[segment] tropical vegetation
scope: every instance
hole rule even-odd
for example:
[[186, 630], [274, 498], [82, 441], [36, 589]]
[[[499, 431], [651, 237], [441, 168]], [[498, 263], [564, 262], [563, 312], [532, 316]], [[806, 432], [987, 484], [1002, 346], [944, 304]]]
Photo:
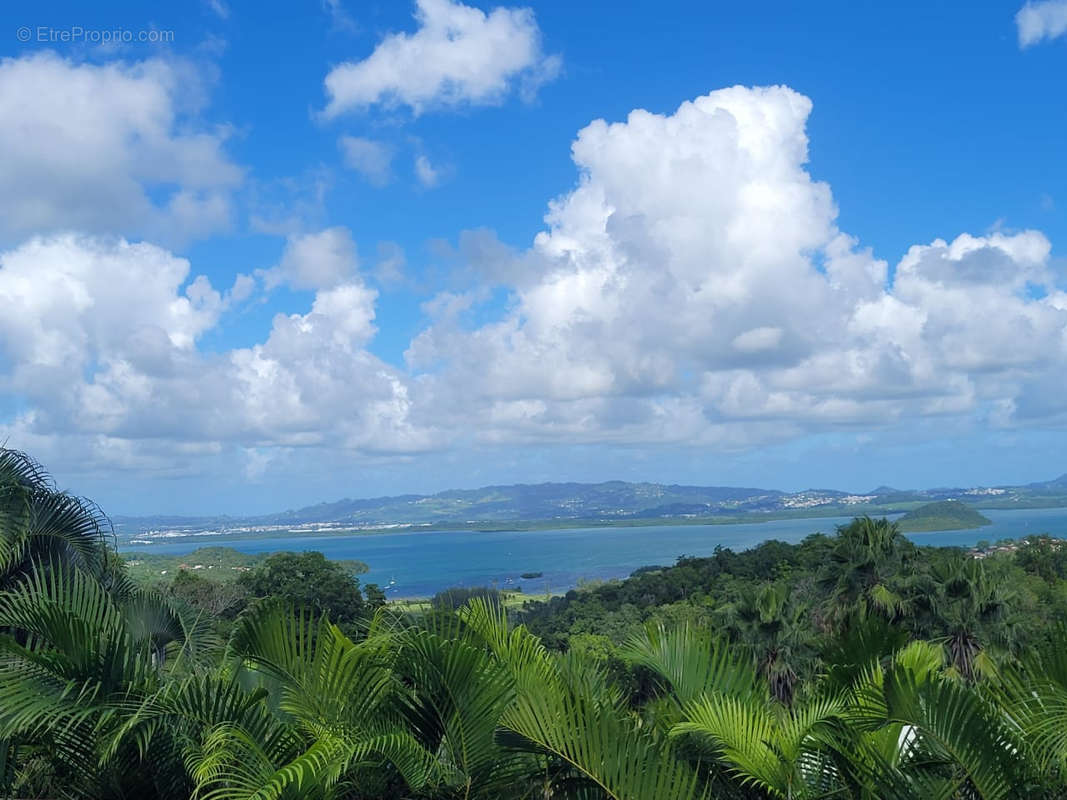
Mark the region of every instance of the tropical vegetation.
[[412, 614], [330, 583], [325, 604], [301, 571], [324, 568], [314, 556], [275, 562], [278, 587], [248, 579], [246, 599], [224, 620], [193, 593], [132, 582], [114, 551], [107, 519], [90, 503], [57, 490], [43, 469], [22, 453], [0, 450], [0, 796], [27, 798], [366, 798], [691, 800], [697, 798], [1067, 798], [1067, 634], [1064, 630], [1064, 558], [1053, 540], [987, 559], [952, 550], [936, 554], [913, 547], [890, 522], [862, 518], [836, 532], [794, 545], [775, 544], [641, 571], [628, 581], [587, 589], [512, 614], [488, 592], [454, 595]]
[[901, 515], [896, 521], [901, 531], [907, 532], [940, 531], [970, 529], [992, 524], [991, 520], [973, 508], [958, 500], [953, 499], [924, 504]]

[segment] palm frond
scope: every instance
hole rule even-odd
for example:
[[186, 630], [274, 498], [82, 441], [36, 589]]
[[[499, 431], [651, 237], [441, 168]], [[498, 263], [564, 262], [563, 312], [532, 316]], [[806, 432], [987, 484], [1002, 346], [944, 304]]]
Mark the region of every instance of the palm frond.
[[718, 694], [736, 697], [749, 697], [765, 695], [765, 687], [761, 686], [750, 658], [737, 655], [737, 648], [731, 649], [728, 643], [714, 636], [708, 630], [687, 625], [669, 630], [662, 625], [647, 624], [643, 632], [632, 635], [621, 648], [620, 655], [631, 662], [648, 668], [667, 682], [670, 689], [682, 706], [693, 701], [703, 694]]

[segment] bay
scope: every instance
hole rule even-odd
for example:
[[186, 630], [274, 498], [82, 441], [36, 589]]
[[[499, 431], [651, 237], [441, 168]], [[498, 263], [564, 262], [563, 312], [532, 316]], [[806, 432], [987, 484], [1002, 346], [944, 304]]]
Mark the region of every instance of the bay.
[[[814, 532], [832, 533], [837, 525], [849, 522], [851, 517], [775, 520], [761, 523], [651, 526], [624, 528], [606, 527], [487, 532], [469, 531], [435, 531], [257, 537], [218, 542], [247, 553], [317, 550], [334, 559], [355, 559], [366, 562], [371, 570], [360, 578], [363, 583], [377, 583], [391, 597], [424, 597], [451, 586], [494, 586], [512, 589], [521, 586], [525, 593], [535, 595], [566, 590], [586, 581], [622, 578], [641, 566], [673, 564], [680, 555], [707, 556], [718, 546], [741, 550], [771, 539], [795, 543]], [[994, 523], [975, 530], [908, 534], [917, 544], [970, 547], [976, 543], [1043, 533], [1067, 538], [1067, 508], [982, 511]], [[123, 552], [185, 553], [213, 543], [206, 537], [202, 543], [175, 542], [123, 547]], [[520, 573], [543, 572], [542, 578], [523, 580]]]

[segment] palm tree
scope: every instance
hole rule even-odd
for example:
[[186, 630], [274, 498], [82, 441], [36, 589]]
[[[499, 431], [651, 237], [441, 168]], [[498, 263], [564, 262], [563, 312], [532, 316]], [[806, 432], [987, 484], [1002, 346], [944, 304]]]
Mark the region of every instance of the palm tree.
[[109, 745], [109, 739], [133, 703], [157, 690], [168, 677], [186, 673], [211, 660], [211, 637], [201, 625], [154, 595], [128, 587], [120, 594], [72, 564], [51, 563], [38, 566], [0, 594], [0, 663], [0, 737], [25, 775], [35, 771], [45, 780], [73, 795], [102, 797], [157, 796], [180, 790], [186, 782], [180, 764], [155, 763], [153, 770], [132, 767], [141, 762], [132, 747]]
[[862, 617], [875, 613], [893, 620], [903, 609], [907, 601], [901, 594], [898, 580], [914, 556], [915, 546], [900, 533], [898, 525], [884, 518], [876, 519], [866, 516], [857, 518], [847, 525], [839, 526], [829, 560], [820, 577], [820, 586], [828, 594], [831, 618], [839, 624], [849, 616], [858, 615]]
[[380, 612], [366, 639], [356, 645], [329, 621], [277, 602], [257, 602], [237, 620], [225, 651], [205, 632], [202, 619], [153, 594], [132, 587], [107, 544], [108, 520], [91, 504], [55, 490], [44, 471], [22, 454], [3, 450], [0, 463], [0, 787], [84, 797], [329, 798], [353, 794], [414, 793], [428, 797], [569, 796], [645, 800], [692, 800], [703, 795], [703, 781], [663, 737], [641, 726], [620, 692], [599, 669], [573, 656], [552, 655], [525, 628], [509, 629], [502, 608], [476, 600], [459, 611], [429, 615], [417, 625]]
[[[473, 798], [573, 796], [619, 800], [698, 800], [702, 795], [702, 779], [661, 736], [642, 728], [625, 707], [625, 699], [594, 666], [550, 653], [524, 628], [508, 629], [503, 610], [477, 599], [458, 612], [438, 612], [416, 623], [379, 613], [366, 638], [357, 645], [327, 621], [277, 603], [259, 604], [237, 620], [222, 672], [250, 691], [241, 702], [225, 701], [226, 714], [205, 713], [205, 683], [193, 680], [187, 688], [163, 687], [128, 719], [121, 734], [143, 742], [159, 731], [182, 731], [172, 747], [189, 767], [196, 793], [221, 800], [268, 797], [329, 798], [348, 792], [371, 797], [387, 791], [437, 798]], [[248, 712], [260, 704], [272, 713]], [[240, 698], [230, 686], [222, 694]]]
[[863, 668], [853, 666], [859, 648], [850, 648], [849, 664], [829, 668], [837, 678], [812, 690], [790, 708], [777, 701], [747, 658], [733, 654], [728, 643], [703, 632], [650, 630], [628, 643], [624, 652], [660, 676], [679, 711], [669, 723], [671, 737], [706, 744], [713, 758], [712, 772], [723, 770], [761, 796], [784, 798], [854, 798], [864, 800], [889, 797], [913, 799], [975, 797], [993, 799], [1009, 797], [1023, 774], [1022, 743], [1011, 721], [981, 692], [944, 675], [941, 647], [916, 640], [886, 657], [875, 647]]
[[1036, 786], [1059, 798], [1067, 765], [1067, 632], [1054, 634], [1048, 648], [992, 673], [985, 666], [1008, 607], [1004, 576], [983, 563], [956, 557], [934, 567], [937, 584], [924, 624], [941, 639], [910, 642], [893, 620], [907, 604], [899, 588], [911, 547], [888, 522], [862, 519], [842, 529], [823, 580], [838, 602], [860, 607], [834, 645], [823, 648], [823, 669], [796, 691], [812, 650], [806, 608], [782, 581], [742, 594], [719, 612], [726, 637], [696, 626], [650, 626], [627, 641], [619, 654], [631, 665], [654, 674], [657, 696], [637, 709], [601, 666], [576, 653], [552, 653], [523, 626], [510, 627], [502, 604], [475, 598], [457, 610], [432, 609], [416, 619], [381, 608], [357, 644], [327, 618], [277, 600], [256, 601], [239, 616], [225, 646], [186, 608], [130, 584], [107, 544], [108, 524], [93, 505], [56, 491], [42, 469], [21, 454], [0, 450], [0, 794], [105, 798], [195, 797], [213, 800], [337, 800], [341, 798], [687, 800], [715, 797], [990, 800], [1019, 796]]
[[[911, 786], [920, 792], [916, 797], [940, 796], [945, 797], [970, 796], [993, 800], [1014, 796], [1027, 767], [1018, 730], [988, 696], [940, 671], [938, 649], [917, 641], [899, 653], [888, 670], [872, 672], [872, 680], [856, 687], [857, 704], [856, 727], [890, 731], [895, 740], [881, 742], [891, 747], [887, 757], [875, 762], [879, 768], [870, 784], [890, 786]], [[862, 758], [851, 762], [863, 767]]]
[[823, 746], [843, 713], [842, 699], [826, 696], [790, 707], [773, 694], [766, 673], [757, 666], [750, 653], [702, 628], [683, 627], [671, 630], [649, 625], [644, 631], [631, 637], [622, 650], [623, 656], [658, 675], [669, 704], [659, 715], [671, 738], [681, 743], [696, 743], [698, 755], [704, 747], [713, 760], [705, 764], [715, 785], [722, 786], [724, 777], [766, 797], [790, 797], [820, 796], [837, 786], [836, 771]]
[[0, 736], [20, 749], [14, 760], [25, 778], [36, 767], [69, 795], [100, 797], [322, 798], [413, 795], [430, 798], [569, 797], [696, 800], [712, 785], [751, 796], [893, 798], [1007, 797], [1022, 771], [1015, 766], [1028, 751], [1017, 731], [1039, 731], [1042, 750], [1063, 760], [1062, 718], [1048, 711], [1064, 693], [1059, 681], [1036, 684], [1007, 715], [979, 689], [944, 676], [941, 648], [916, 641], [887, 656], [873, 651], [864, 668], [856, 647], [837, 679], [813, 688], [789, 707], [776, 699], [749, 654], [701, 629], [650, 628], [627, 643], [623, 654], [660, 676], [664, 697], [649, 723], [629, 710], [625, 696], [594, 664], [550, 653], [525, 628], [509, 628], [502, 609], [481, 601], [414, 622], [379, 613], [366, 638], [355, 644], [329, 622], [276, 602], [256, 604], [239, 619], [223, 658], [214, 660], [179, 614], [145, 615], [150, 597], [133, 595], [121, 603], [81, 570], [59, 565], [37, 571], [0, 595], [0, 624], [14, 633], [0, 643]]
[[[1034, 768], [1033, 784], [1047, 791], [1052, 787], [1059, 787], [1061, 793], [1049, 797], [1067, 797], [1067, 629], [1062, 624], [1052, 631], [1047, 642], [1029, 651], [1018, 661], [1003, 668], [993, 681], [993, 695], [1022, 733], [1029, 761]], [[1030, 796], [1042, 796], [1034, 792]]]
[[[154, 773], [126, 768], [128, 752], [115, 750], [105, 759], [100, 752], [108, 730], [121, 714], [123, 704], [156, 687], [163, 672], [176, 673], [210, 656], [212, 638], [201, 621], [129, 583], [117, 554], [109, 547], [111, 524], [95, 504], [57, 490], [48, 474], [28, 456], [15, 450], [0, 449], [0, 791], [19, 782], [22, 790], [50, 783], [102, 797], [123, 795], [132, 785], [142, 792]], [[173, 787], [174, 773], [161, 768], [154, 774], [157, 785]]]
[[[671, 744], [635, 719], [626, 707], [625, 698], [595, 663], [550, 654], [536, 637], [521, 626], [509, 631], [504, 612], [482, 600], [474, 600], [460, 613], [465, 623], [480, 636], [494, 656], [505, 665], [515, 684], [515, 699], [501, 714], [500, 725], [508, 745], [544, 758], [549, 776], [556, 773], [577, 796], [600, 796], [616, 800], [699, 800], [707, 795], [700, 775], [678, 756]], [[551, 786], [545, 786], [544, 796], [550, 796]]]
[[758, 589], [747, 588], [741, 591], [735, 600], [719, 609], [717, 616], [733, 642], [752, 654], [758, 672], [767, 683], [775, 699], [787, 706], [792, 704], [799, 679], [798, 669], [803, 669], [813, 656], [813, 636], [807, 606], [795, 598], [790, 588], [785, 582], [767, 583]]
[[1013, 621], [1011, 612], [1014, 596], [1004, 571], [1007, 565], [969, 557], [960, 552], [934, 562], [931, 572], [933, 588], [924, 604], [928, 610], [921, 622], [925, 634], [944, 643], [952, 666], [965, 680], [974, 681], [979, 675], [992, 673], [996, 668], [989, 655], [989, 648], [994, 646], [1009, 652], [1013, 647]]
[[[243, 695], [245, 706], [255, 711], [244, 718], [230, 717], [206, 728], [177, 708], [181, 724], [190, 731], [183, 751], [199, 796], [235, 800], [242, 798], [330, 798], [347, 791], [375, 793], [394, 780], [419, 790], [438, 772], [432, 754], [423, 749], [403, 725], [397, 701], [401, 689], [392, 670], [389, 637], [373, 634], [357, 645], [327, 619], [276, 601], [257, 604], [239, 618], [230, 640], [221, 673], [251, 693]], [[162, 713], [172, 714], [173, 704], [163, 698]], [[145, 708], [148, 715], [158, 713], [155, 699]]]
[[36, 565], [54, 563], [71, 564], [104, 580], [106, 575], [117, 570], [117, 556], [106, 546], [113, 535], [110, 522], [98, 507], [90, 501], [57, 490], [51, 478], [42, 467], [22, 452], [0, 448], [0, 589], [33, 570]]

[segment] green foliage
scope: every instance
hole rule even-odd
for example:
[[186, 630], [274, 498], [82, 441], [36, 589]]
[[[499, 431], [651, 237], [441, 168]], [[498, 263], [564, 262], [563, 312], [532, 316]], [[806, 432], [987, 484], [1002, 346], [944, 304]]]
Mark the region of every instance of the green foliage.
[[430, 599], [430, 604], [434, 609], [451, 610], [456, 610], [464, 606], [471, 600], [477, 598], [484, 599], [496, 605], [500, 605], [502, 601], [502, 593], [496, 588], [484, 587], [452, 587], [437, 593]]
[[814, 634], [810, 626], [808, 606], [796, 597], [789, 584], [783, 581], [763, 584], [760, 588], [748, 586], [741, 590], [733, 601], [722, 606], [717, 614], [722, 630], [726, 631], [739, 650], [750, 653], [761, 676], [768, 684], [774, 697], [786, 705], [791, 705], [799, 677], [798, 670], [811, 663], [814, 653]]
[[243, 573], [237, 582], [253, 598], [277, 598], [326, 616], [350, 633], [356, 633], [359, 624], [368, 614], [365, 600], [360, 590], [359, 581], [343, 563], [328, 560], [319, 552], [310, 551], [301, 553], [273, 553], [251, 572]]
[[1067, 578], [1067, 549], [1063, 541], [1046, 536], [1033, 536], [1022, 541], [1015, 552], [1015, 562], [1029, 573], [1037, 576], [1054, 586]]
[[234, 582], [243, 574], [265, 561], [269, 554], [249, 554], [224, 546], [199, 547], [187, 554], [171, 554], [155, 553], [148, 550], [128, 552], [123, 554], [130, 577], [138, 582], [151, 583], [165, 581], [183, 572], [196, 573], [198, 577], [218, 582]]
[[917, 554], [915, 546], [901, 534], [898, 526], [885, 519], [863, 517], [839, 528], [828, 561], [818, 573], [819, 587], [828, 593], [829, 601], [826, 607], [829, 619], [839, 623], [843, 615], [855, 613], [864, 616], [875, 614], [891, 619], [903, 612], [907, 601], [902, 592]]
[[991, 520], [969, 506], [957, 500], [946, 500], [926, 504], [907, 512], [897, 520], [900, 530], [907, 532], [936, 531], [971, 529], [991, 524]]
[[[495, 594], [454, 597], [409, 616], [381, 602], [380, 592], [362, 593], [348, 570], [315, 554], [279, 554], [229, 587], [183, 572], [161, 591], [132, 584], [108, 550], [91, 505], [50, 498], [51, 484], [29, 460], [10, 459], [0, 527], [0, 562], [7, 565], [0, 591], [0, 796], [87, 798], [209, 798], [213, 800], [567, 798], [595, 800], [700, 800], [707, 798], [994, 800], [1023, 796], [1049, 800], [1067, 795], [1067, 631], [1056, 626], [1027, 630], [1026, 615], [1064, 619], [1055, 570], [1038, 572], [1030, 553], [977, 560], [957, 551], [916, 550], [885, 520], [858, 519], [831, 537], [812, 537], [797, 547], [774, 542], [743, 555], [724, 550], [528, 607], [527, 617], [546, 637], [513, 619]], [[256, 600], [235, 611], [222, 589], [247, 590]], [[217, 617], [234, 615], [223, 642]]]
[[186, 570], [179, 570], [175, 575], [170, 584], [165, 587], [165, 593], [181, 602], [214, 618], [232, 620], [247, 604], [250, 594], [245, 586], [234, 581], [217, 581], [202, 577], [198, 573]]
[[933, 590], [927, 595], [930, 633], [944, 642], [954, 667], [968, 680], [973, 679], [979, 670], [992, 668], [983, 653], [989, 646], [1010, 650], [1018, 649], [1020, 593], [1012, 584], [1009, 564], [1004, 561], [974, 559], [959, 553], [935, 562], [932, 568]]
[[57, 490], [51, 479], [39, 464], [21, 452], [0, 448], [0, 589], [34, 570], [34, 564], [42, 562], [73, 564], [105, 581], [110, 579], [106, 574], [119, 569], [117, 559], [107, 546], [112, 534], [110, 523], [100, 510], [91, 502]]

